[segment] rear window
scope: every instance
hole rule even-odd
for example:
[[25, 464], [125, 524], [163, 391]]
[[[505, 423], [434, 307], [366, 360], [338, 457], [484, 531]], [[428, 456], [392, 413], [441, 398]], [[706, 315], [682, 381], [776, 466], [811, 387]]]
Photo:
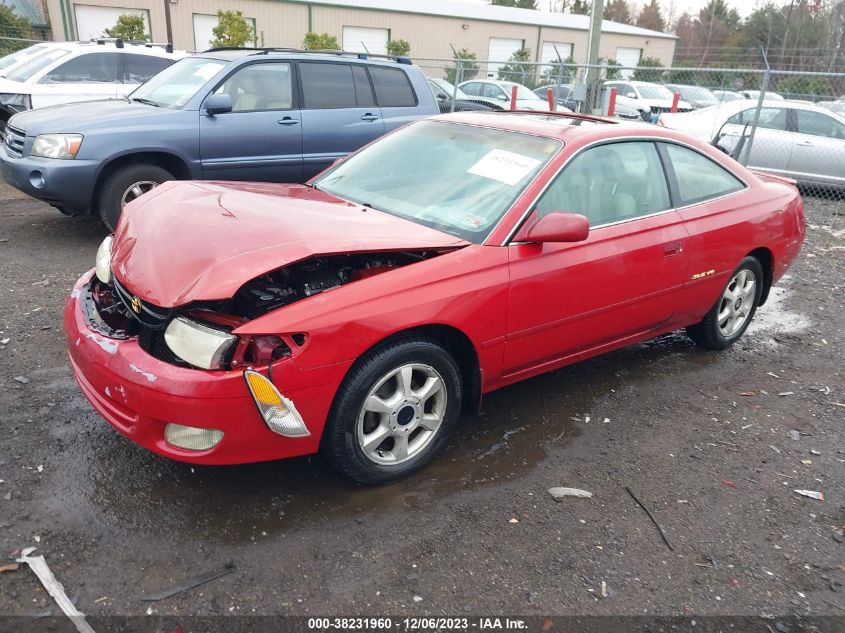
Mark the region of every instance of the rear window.
[[379, 107], [412, 107], [417, 105], [417, 99], [412, 87], [405, 73], [398, 69], [378, 67], [370, 67], [369, 70]]
[[325, 109], [351, 107], [356, 107], [356, 83], [353, 77], [352, 67], [347, 64], [301, 62], [299, 66], [304, 100], [303, 107], [307, 109]]

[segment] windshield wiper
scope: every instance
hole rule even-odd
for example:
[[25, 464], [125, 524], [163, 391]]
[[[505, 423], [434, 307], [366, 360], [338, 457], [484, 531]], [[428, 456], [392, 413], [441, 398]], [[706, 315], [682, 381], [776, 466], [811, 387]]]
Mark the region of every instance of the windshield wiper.
[[149, 99], [143, 98], [137, 98], [127, 97], [130, 102], [136, 102], [149, 105], [156, 107], [160, 107], [162, 106], [158, 103]]

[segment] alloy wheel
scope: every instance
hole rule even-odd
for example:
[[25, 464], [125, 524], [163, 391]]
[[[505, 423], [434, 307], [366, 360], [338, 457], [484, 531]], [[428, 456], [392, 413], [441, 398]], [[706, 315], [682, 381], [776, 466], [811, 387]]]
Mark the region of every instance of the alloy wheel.
[[124, 192], [121, 198], [121, 208], [146, 193], [157, 187], [160, 183], [153, 181], [139, 181], [129, 186]]
[[720, 334], [726, 338], [730, 338], [739, 331], [746, 324], [752, 311], [756, 293], [756, 277], [752, 271], [745, 268], [736, 273], [727, 286], [723, 294], [718, 310], [717, 321]]

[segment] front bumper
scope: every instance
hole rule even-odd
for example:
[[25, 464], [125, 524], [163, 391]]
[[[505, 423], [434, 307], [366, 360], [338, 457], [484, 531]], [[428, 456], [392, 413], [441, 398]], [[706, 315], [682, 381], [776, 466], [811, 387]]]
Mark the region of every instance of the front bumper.
[[[302, 371], [290, 357], [274, 363], [273, 380], [279, 390], [294, 403], [309, 429], [310, 436], [299, 438], [283, 437], [271, 431], [260, 416], [245, 383], [242, 371], [205, 371], [179, 367], [154, 358], [142, 349], [136, 339], [115, 339], [104, 336], [90, 327], [82, 305], [87, 299], [87, 289], [92, 275], [90, 271], [79, 280], [65, 306], [64, 317], [71, 367], [83, 393], [96, 410], [125, 437], [158, 454], [184, 462], [213, 465], [234, 464], [272, 460], [317, 452], [321, 434], [335, 392], [351, 362]], [[221, 430], [225, 434], [217, 446], [205, 451], [191, 451], [172, 446], [163, 440], [166, 423]]]
[[8, 184], [33, 197], [71, 213], [86, 213], [90, 211], [97, 174], [102, 161], [96, 160], [61, 160], [28, 156], [16, 157], [9, 156], [5, 149], [0, 146], [0, 170], [3, 178]]

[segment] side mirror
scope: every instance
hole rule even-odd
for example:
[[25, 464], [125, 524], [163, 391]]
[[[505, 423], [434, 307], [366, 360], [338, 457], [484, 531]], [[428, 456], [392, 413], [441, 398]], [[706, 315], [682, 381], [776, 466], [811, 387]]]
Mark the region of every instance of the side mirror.
[[630, 91], [623, 95], [629, 98], [636, 99], [638, 98], [636, 93], [632, 91]]
[[506, 95], [501, 93], [495, 97], [497, 100], [505, 102], [509, 100], [509, 97]]
[[213, 116], [219, 114], [231, 112], [233, 108], [232, 100], [230, 95], [225, 93], [221, 93], [219, 94], [213, 94], [206, 98], [203, 104], [203, 107], [209, 116]]
[[516, 242], [534, 242], [538, 243], [553, 242], [577, 242], [586, 240], [589, 234], [589, 220], [584, 215], [565, 212], [549, 212], [537, 220], [531, 221], [531, 219], [522, 226], [513, 239]]
[[436, 94], [436, 98], [439, 100], [444, 101], [448, 99], [449, 97], [444, 93], [441, 92]]

